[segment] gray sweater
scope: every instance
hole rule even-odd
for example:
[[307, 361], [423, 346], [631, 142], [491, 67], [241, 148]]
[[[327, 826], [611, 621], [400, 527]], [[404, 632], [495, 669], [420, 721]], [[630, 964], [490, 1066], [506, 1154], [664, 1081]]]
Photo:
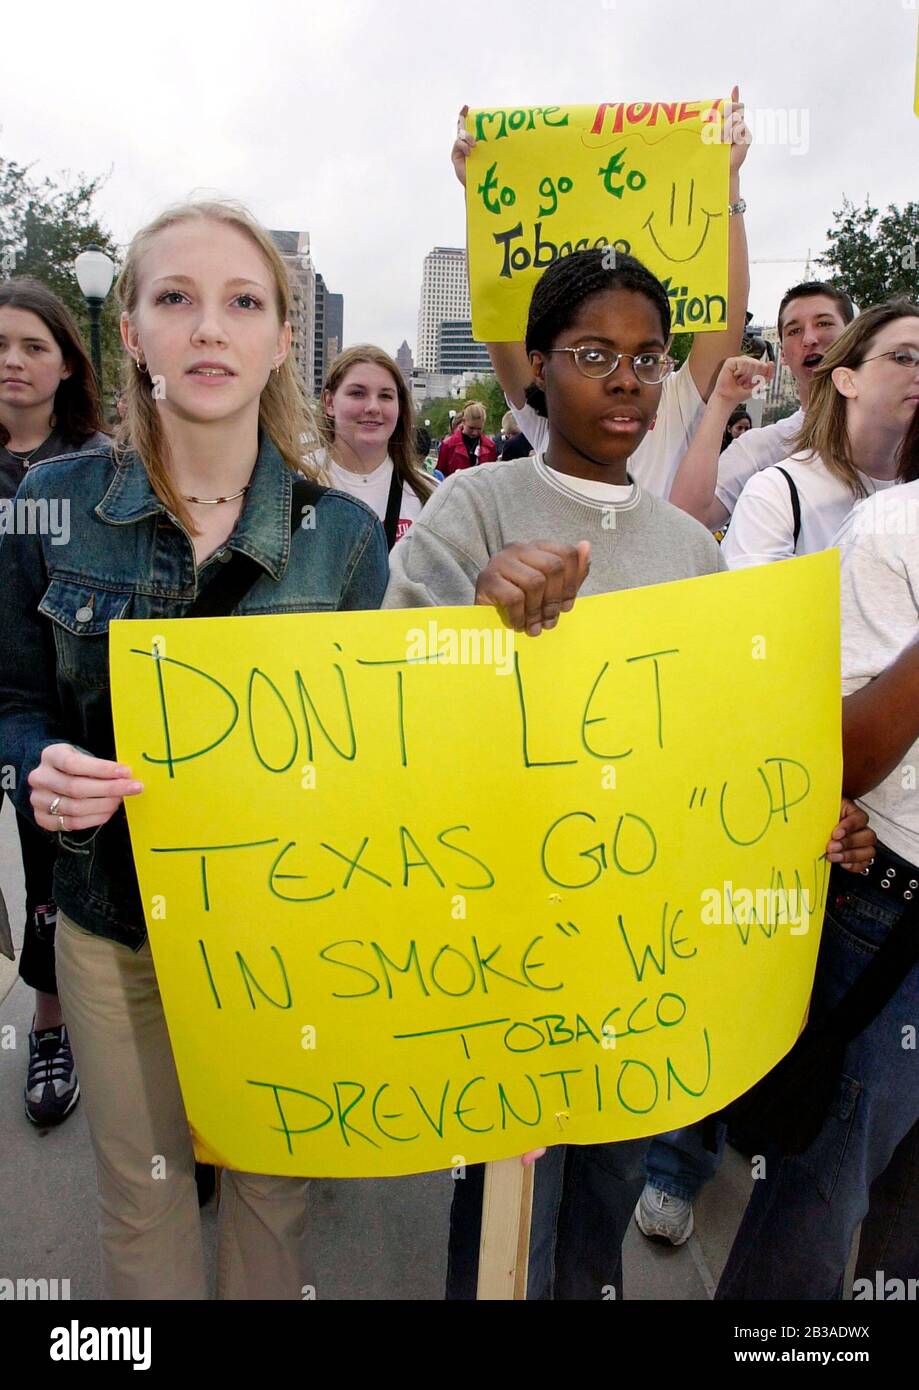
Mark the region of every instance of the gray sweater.
[[383, 608], [473, 604], [477, 575], [498, 552], [509, 544], [547, 540], [574, 545], [583, 540], [591, 541], [591, 569], [579, 592], [590, 595], [710, 574], [726, 568], [718, 544], [702, 525], [664, 500], [641, 491], [637, 483], [623, 501], [593, 500], [570, 488], [562, 476], [547, 468], [540, 459], [527, 458], [478, 466], [453, 475], [436, 489], [413, 526], [390, 553], [391, 573]]

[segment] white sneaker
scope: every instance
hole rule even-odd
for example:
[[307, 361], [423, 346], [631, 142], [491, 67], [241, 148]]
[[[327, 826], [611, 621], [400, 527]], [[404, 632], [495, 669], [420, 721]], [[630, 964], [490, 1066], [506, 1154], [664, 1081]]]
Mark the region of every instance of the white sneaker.
[[687, 1241], [693, 1230], [694, 1222], [691, 1202], [668, 1194], [648, 1182], [642, 1192], [634, 1213], [636, 1223], [641, 1231], [649, 1240], [678, 1247]]

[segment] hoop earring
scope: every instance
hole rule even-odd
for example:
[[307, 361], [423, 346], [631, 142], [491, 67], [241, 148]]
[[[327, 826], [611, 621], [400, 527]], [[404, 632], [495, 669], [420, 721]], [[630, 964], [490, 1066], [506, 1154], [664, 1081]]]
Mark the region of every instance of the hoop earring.
[[140, 356], [134, 359], [137, 370], [141, 373], [145, 372], [147, 370], [146, 363], [141, 361]]

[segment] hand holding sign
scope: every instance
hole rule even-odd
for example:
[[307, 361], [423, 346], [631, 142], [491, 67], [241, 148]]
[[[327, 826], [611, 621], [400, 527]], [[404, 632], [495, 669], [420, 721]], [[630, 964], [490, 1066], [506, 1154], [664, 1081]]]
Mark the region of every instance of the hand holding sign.
[[468, 112], [468, 105], [463, 105], [458, 116], [456, 137], [451, 153], [451, 158], [457, 178], [465, 189], [467, 183], [466, 168], [467, 157], [471, 154], [475, 141], [465, 124], [465, 119]]
[[[512, 634], [488, 607], [112, 624], [112, 677], [117, 745], [128, 766], [145, 768], [146, 793], [126, 805], [158, 978], [198, 1156], [243, 1170], [294, 1175], [382, 1176], [514, 1156], [554, 1143], [591, 1143], [663, 1132], [716, 1111], [759, 1078], [795, 1042], [808, 999], [827, 883], [826, 836], [839, 811], [839, 632], [823, 618], [838, 602], [838, 558], [830, 552], [794, 562], [584, 599], [540, 642], [519, 642], [507, 662], [497, 659]], [[432, 708], [462, 716], [432, 721]]]
[[724, 137], [730, 144], [730, 173], [732, 178], [737, 176], [752, 142], [752, 133], [746, 124], [744, 104], [739, 100], [739, 88], [735, 85], [732, 90], [731, 101], [725, 108], [724, 119]]

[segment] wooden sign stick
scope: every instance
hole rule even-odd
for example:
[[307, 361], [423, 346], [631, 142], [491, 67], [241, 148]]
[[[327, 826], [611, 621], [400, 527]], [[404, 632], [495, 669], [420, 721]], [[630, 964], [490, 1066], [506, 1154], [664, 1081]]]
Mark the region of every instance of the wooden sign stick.
[[485, 1171], [477, 1296], [478, 1300], [525, 1300], [526, 1296], [534, 1174], [534, 1164], [523, 1165], [519, 1156], [486, 1164]]

